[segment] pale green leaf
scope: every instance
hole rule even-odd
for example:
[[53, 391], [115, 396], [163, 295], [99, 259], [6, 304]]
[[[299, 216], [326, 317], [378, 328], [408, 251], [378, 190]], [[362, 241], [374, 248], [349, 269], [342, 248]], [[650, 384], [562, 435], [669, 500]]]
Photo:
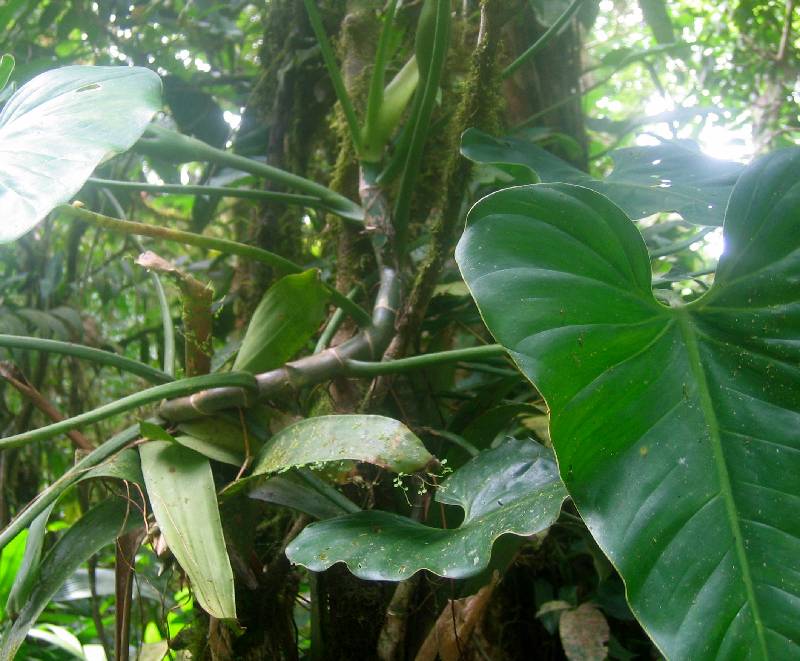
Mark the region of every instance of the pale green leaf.
[[7, 102], [0, 115], [0, 243], [12, 241], [29, 231], [56, 206], [66, 202], [78, 192], [97, 165], [108, 156], [127, 150], [135, 143], [161, 104], [161, 81], [154, 72], [139, 67], [107, 67], [69, 66], [43, 73], [21, 87]]
[[418, 437], [400, 422], [390, 418], [376, 415], [327, 415], [302, 420], [287, 427], [274, 436], [264, 447], [257, 457], [252, 471], [253, 475], [276, 473], [293, 467], [349, 460], [373, 464], [397, 473], [412, 473], [423, 469], [435, 460], [427, 450]]
[[223, 536], [215, 486], [208, 459], [190, 449], [171, 441], [152, 441], [139, 446], [139, 452], [148, 496], [158, 525], [171, 551], [187, 575], [198, 602], [213, 617], [224, 619], [236, 617], [233, 575]]

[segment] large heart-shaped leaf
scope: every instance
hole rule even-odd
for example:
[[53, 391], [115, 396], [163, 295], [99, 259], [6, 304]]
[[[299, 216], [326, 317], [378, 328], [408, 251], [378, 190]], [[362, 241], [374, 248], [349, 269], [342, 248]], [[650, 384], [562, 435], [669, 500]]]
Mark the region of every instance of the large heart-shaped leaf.
[[107, 67], [69, 66], [41, 74], [20, 88], [9, 100], [0, 113], [0, 243], [14, 240], [29, 231], [56, 205], [67, 202], [82, 186], [97, 165], [108, 156], [127, 150], [136, 142], [160, 105], [161, 84], [158, 75], [149, 70], [136, 67]]
[[537, 443], [512, 440], [496, 449], [483, 452], [454, 473], [442, 486], [436, 497], [441, 502], [462, 507], [466, 515], [460, 527], [448, 530], [430, 527], [403, 516], [374, 509], [311, 524], [287, 547], [286, 553], [291, 561], [315, 571], [323, 571], [335, 563], [344, 562], [355, 575], [363, 579], [400, 581], [423, 569], [451, 578], [463, 578], [480, 573], [488, 566], [494, 541], [503, 534], [530, 535], [546, 529], [557, 519], [566, 494], [550, 451]]
[[785, 150], [753, 163], [734, 187], [724, 224], [725, 250], [710, 291], [689, 305], [661, 306], [652, 295], [647, 250], [633, 223], [603, 196], [581, 187], [543, 184], [504, 190], [484, 198], [470, 211], [468, 225], [457, 249], [457, 259], [487, 325], [545, 397], [551, 409], [551, 433], [563, 480], [593, 535], [622, 574], [632, 608], [663, 652], [675, 659], [749, 658], [789, 659], [800, 655], [800, 225], [800, 150]]
[[476, 129], [468, 129], [462, 137], [461, 150], [463, 155], [475, 162], [498, 165], [514, 177], [516, 183], [529, 183], [528, 177], [520, 177], [514, 169], [523, 166], [537, 174], [541, 182], [560, 182], [577, 184], [603, 193], [635, 220], [659, 212], [676, 211], [688, 222], [701, 225], [721, 225], [731, 190], [743, 168], [739, 163], [714, 159], [703, 154], [694, 143], [686, 141], [667, 141], [655, 146], [630, 147], [613, 152], [615, 168], [605, 179], [596, 179], [529, 141], [512, 137], [495, 138]]

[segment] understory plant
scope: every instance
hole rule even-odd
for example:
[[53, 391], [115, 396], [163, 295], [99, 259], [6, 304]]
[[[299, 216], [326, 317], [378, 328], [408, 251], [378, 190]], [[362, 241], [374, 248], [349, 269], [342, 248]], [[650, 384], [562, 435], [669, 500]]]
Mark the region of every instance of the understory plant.
[[[193, 604], [173, 604], [193, 634], [167, 640], [158, 652], [215, 658], [290, 658], [279, 632], [258, 630], [269, 598], [288, 589], [277, 581], [295, 570], [309, 601], [308, 658], [343, 658], [330, 634], [337, 566], [381, 589], [376, 658], [460, 658], [513, 558], [569, 527], [578, 531], [603, 585], [625, 585], [620, 620], [632, 613], [660, 653], [670, 659], [791, 659], [800, 647], [800, 149], [781, 149], [746, 164], [709, 159], [692, 143], [676, 140], [618, 150], [610, 174], [594, 177], [542, 147], [563, 137], [533, 132], [497, 135], [498, 82], [522, 66], [498, 67], [498, 3], [481, 3], [481, 29], [457, 93], [447, 88], [446, 65], [458, 43], [450, 1], [424, 0], [405, 50], [397, 0], [387, 2], [373, 56], [358, 84], [348, 79], [315, 2], [305, 0], [308, 21], [338, 101], [339, 132], [357, 177], [357, 199], [340, 183], [329, 186], [175, 130], [161, 117], [161, 81], [144, 68], [71, 66], [42, 73], [10, 95], [0, 114], [0, 241], [11, 242], [39, 230], [48, 214], [55, 227], [79, 224], [131, 240], [160, 303], [160, 365], [86, 344], [17, 333], [0, 334], [0, 346], [12, 357], [30, 353], [64, 356], [130, 374], [127, 393], [92, 409], [23, 431], [0, 438], [0, 451], [49, 444], [66, 433], [79, 450], [75, 460], [0, 532], [4, 563], [15, 557], [15, 576], [7, 581], [0, 659], [30, 652], [37, 621], [65, 584], [114, 545], [114, 657], [129, 658], [135, 574], [142, 544], [154, 550], [171, 572], [185, 576]], [[291, 205], [310, 222], [327, 218], [343, 240], [361, 244], [360, 285], [346, 292], [320, 260], [304, 262], [212, 232], [191, 231], [95, 211], [80, 201], [87, 187], [171, 193], [178, 184], [91, 179], [96, 168], [131, 148], [153, 164], [209, 163], [233, 175], [228, 184], [183, 192]], [[217, 261], [231, 256], [266, 266], [275, 274], [236, 341], [216, 336], [217, 297], [200, 271], [157, 253], [166, 245], [200, 248]], [[604, 597], [599, 586], [595, 594], [552, 594], [540, 611], [571, 659], [623, 655], [599, 606]], [[423, 412], [404, 412], [396, 375], [407, 377], [406, 387], [448, 392], [457, 403], [435, 425], [419, 423]], [[681, 267], [693, 263], [689, 246], [721, 228], [725, 249], [710, 279]], [[50, 544], [48, 532], [53, 509], [73, 492], [82, 494], [81, 515]], [[426, 590], [446, 605], [427, 616], [424, 636], [406, 637], [407, 625]], [[266, 506], [279, 510], [277, 543], [267, 564], [259, 555]], [[81, 433], [114, 418], [126, 421], [101, 443], [93, 444]], [[436, 112], [450, 91], [453, 136], [440, 138]], [[540, 48], [580, 9], [574, 1], [557, 14]], [[426, 157], [438, 139], [445, 164], [434, 184]], [[671, 212], [689, 227], [673, 240], [663, 219]], [[168, 292], [178, 292], [180, 339]]]

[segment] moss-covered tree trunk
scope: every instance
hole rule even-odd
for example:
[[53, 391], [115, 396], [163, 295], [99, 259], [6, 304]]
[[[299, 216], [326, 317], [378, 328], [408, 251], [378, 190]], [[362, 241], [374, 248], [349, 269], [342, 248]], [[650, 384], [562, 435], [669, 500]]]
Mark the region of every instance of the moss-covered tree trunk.
[[[453, 250], [464, 219], [464, 201], [472, 166], [458, 155], [461, 132], [472, 126], [497, 134], [560, 101], [564, 110], [543, 115], [541, 123], [586, 144], [580, 103], [570, 100], [578, 88], [580, 71], [580, 29], [572, 24], [553, 44], [503, 85], [499, 77], [508, 52], [520, 52], [545, 30], [533, 20], [511, 20], [510, 4], [500, 0], [454, 4], [454, 27], [448, 64], [423, 161], [424, 165], [412, 204], [411, 236], [427, 246], [427, 255], [417, 266], [403, 265], [403, 297], [394, 336], [385, 357], [397, 358], [425, 347], [448, 348], [453, 329], [446, 329], [433, 338], [423, 324], [443, 270], [453, 267]], [[282, 550], [305, 520], [245, 499], [235, 504], [235, 527], [251, 531], [238, 547], [251, 549], [248, 557], [234, 551], [239, 616], [245, 632], [233, 641], [232, 659], [298, 659], [293, 616], [298, 591], [311, 589], [313, 659], [412, 659], [451, 595], [447, 582], [423, 577], [398, 585], [357, 580], [340, 566], [314, 577], [290, 566]], [[246, 114], [247, 123], [268, 129], [267, 162], [319, 181], [352, 198], [358, 195], [358, 164], [300, 0], [272, 0], [267, 11], [261, 78]], [[418, 430], [440, 426], [441, 415], [432, 396], [436, 375], [422, 372], [414, 376], [370, 382], [339, 379], [296, 406], [298, 414], [371, 412], [392, 415]], [[380, 28], [380, 7], [366, 0], [318, 2], [327, 32], [337, 46], [347, 87], [360, 113]], [[320, 215], [312, 219], [330, 240], [324, 242], [335, 258], [337, 287], [342, 292], [363, 284], [360, 298], [367, 306], [374, 293], [375, 260], [368, 238], [336, 217]], [[479, 639], [492, 658], [510, 658], [541, 635], [528, 601], [501, 582], [496, 594], [504, 609], [491, 609]], [[303, 264], [314, 260], [298, 229], [302, 209], [266, 206], [241, 226], [240, 240], [267, 248]], [[274, 277], [267, 269], [242, 266], [238, 272], [239, 324], [245, 326], [251, 312]], [[357, 477], [369, 490], [349, 487], [356, 502], [394, 506], [390, 481], [367, 470]], [[344, 341], [357, 330], [345, 323], [333, 343]], [[412, 27], [420, 7], [411, 5], [405, 18]], [[407, 51], [413, 49], [413, 28], [405, 35]], [[507, 613], [516, 612], [515, 623], [506, 622]], [[467, 659], [478, 653], [472, 648], [464, 650]], [[424, 495], [418, 502], [421, 513], [427, 502]]]

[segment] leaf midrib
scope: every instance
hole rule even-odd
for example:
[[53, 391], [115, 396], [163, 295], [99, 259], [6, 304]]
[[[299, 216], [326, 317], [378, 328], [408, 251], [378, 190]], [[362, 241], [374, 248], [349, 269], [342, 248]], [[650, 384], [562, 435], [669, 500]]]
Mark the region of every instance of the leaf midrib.
[[735, 551], [741, 570], [741, 576], [745, 587], [746, 597], [751, 611], [760, 649], [764, 658], [769, 659], [763, 623], [759, 609], [749, 563], [739, 522], [739, 515], [733, 495], [730, 475], [722, 448], [721, 429], [715, 410], [708, 383], [700, 355], [696, 330], [693, 325], [690, 311], [685, 308], [675, 308], [674, 312], [687, 352], [687, 360], [697, 385], [699, 402], [707, 427], [722, 498], [724, 503], [729, 525], [733, 535]]

